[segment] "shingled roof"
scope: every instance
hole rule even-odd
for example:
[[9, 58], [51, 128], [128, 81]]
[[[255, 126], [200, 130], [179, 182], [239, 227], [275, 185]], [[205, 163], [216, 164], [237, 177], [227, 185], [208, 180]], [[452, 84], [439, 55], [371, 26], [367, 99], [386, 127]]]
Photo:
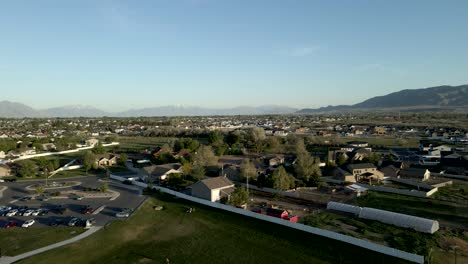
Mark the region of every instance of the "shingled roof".
[[360, 169], [377, 168], [376, 167], [374, 164], [370, 163], [359, 163], [357, 164], [350, 164], [346, 167], [351, 170]]
[[210, 189], [213, 190], [213, 189], [217, 189], [229, 187], [234, 186], [234, 183], [233, 183], [228, 179], [225, 177], [219, 176], [221, 177], [216, 177], [204, 179], [200, 181], [202, 183]]

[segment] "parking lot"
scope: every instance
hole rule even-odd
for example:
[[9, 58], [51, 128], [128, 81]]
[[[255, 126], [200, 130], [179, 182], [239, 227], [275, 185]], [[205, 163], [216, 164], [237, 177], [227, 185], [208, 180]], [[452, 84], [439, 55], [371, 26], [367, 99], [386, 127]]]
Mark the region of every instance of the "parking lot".
[[[83, 220], [93, 219], [93, 225], [103, 226], [114, 220], [123, 220], [126, 218], [117, 218], [115, 215], [123, 209], [128, 208], [135, 210], [143, 202], [145, 198], [141, 193], [141, 188], [131, 185], [126, 185], [116, 181], [108, 181], [104, 182], [95, 177], [86, 177], [73, 180], [81, 182], [81, 185], [58, 190], [59, 191], [74, 189], [79, 189], [83, 187], [98, 188], [105, 183], [109, 185], [109, 189], [121, 193], [114, 201], [107, 198], [85, 198], [78, 200], [71, 198], [51, 198], [46, 201], [41, 201], [34, 199], [23, 201], [22, 197], [34, 195], [36, 191], [29, 191], [25, 188], [40, 181], [24, 181], [4, 183], [0, 183], [0, 186], [5, 186], [8, 188], [0, 194], [0, 206], [6, 206], [14, 208], [43, 209], [49, 212], [45, 215], [39, 216], [0, 216], [0, 227], [3, 227], [11, 221], [15, 221], [19, 227], [26, 221], [33, 218], [36, 222], [30, 228], [49, 226], [58, 219], [61, 225], [67, 225], [72, 218], [76, 217]], [[89, 207], [92, 211], [105, 207], [99, 212], [92, 212], [84, 213], [82, 208]], [[58, 183], [62, 181], [68, 181], [65, 179], [60, 180], [50, 180], [49, 183], [53, 181]]]

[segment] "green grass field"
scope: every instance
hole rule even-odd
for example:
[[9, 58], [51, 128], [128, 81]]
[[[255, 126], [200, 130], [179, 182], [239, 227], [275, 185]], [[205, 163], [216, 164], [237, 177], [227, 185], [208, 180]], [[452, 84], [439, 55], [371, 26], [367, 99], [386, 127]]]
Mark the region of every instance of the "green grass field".
[[118, 137], [118, 141], [120, 142], [120, 149], [124, 151], [140, 151], [149, 148], [150, 150], [156, 148], [157, 146], [161, 146], [167, 143], [175, 141], [178, 138], [168, 137]]
[[64, 240], [68, 239], [81, 233], [85, 230], [81, 228], [53, 227], [55, 228], [28, 228], [14, 227], [16, 228], [4, 229], [0, 229], [0, 247], [2, 255], [13, 256], [39, 248]]
[[[148, 199], [142, 207], [127, 221], [117, 221], [90, 237], [79, 242], [32, 257], [18, 263], [185, 263], [369, 263], [407, 263], [400, 260], [343, 243], [274, 224], [198, 205], [179, 199], [158, 195], [158, 197]], [[157, 204], [165, 206], [165, 211], [154, 211], [151, 207]], [[189, 214], [184, 211], [188, 206], [196, 208], [195, 212]]]

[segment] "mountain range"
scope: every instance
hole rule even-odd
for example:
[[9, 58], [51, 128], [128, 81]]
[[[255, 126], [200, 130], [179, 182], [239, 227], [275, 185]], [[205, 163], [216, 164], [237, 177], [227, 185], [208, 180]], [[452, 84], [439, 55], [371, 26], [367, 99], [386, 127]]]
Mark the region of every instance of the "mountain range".
[[198, 116], [221, 115], [256, 115], [279, 114], [290, 114], [295, 113], [298, 109], [289, 107], [277, 106], [261, 106], [257, 107], [241, 106], [233, 108], [207, 108], [191, 106], [166, 106], [146, 108], [137, 109], [133, 109], [123, 112], [107, 112], [91, 106], [74, 105], [44, 109], [35, 109], [21, 103], [6, 101], [0, 101], [0, 117], [7, 118], [40, 117], [60, 117], [64, 118], [71, 117], [101, 117], [105, 116], [118, 117], [160, 116]]
[[377, 96], [353, 105], [348, 105], [330, 106], [313, 109], [309, 108], [299, 110], [295, 108], [283, 106], [268, 105], [256, 107], [242, 106], [231, 108], [207, 108], [192, 106], [164, 106], [129, 110], [124, 112], [107, 112], [91, 106], [82, 106], [80, 105], [57, 107], [46, 109], [36, 109], [20, 103], [7, 101], [0, 101], [0, 117], [12, 118], [31, 117], [100, 117], [104, 116], [123, 117], [148, 116], [197, 116], [220, 115], [255, 115], [278, 114], [307, 114], [335, 112], [394, 110], [403, 111], [430, 111], [457, 110], [468, 111], [468, 85], [463, 85], [459, 86], [441, 86], [419, 89], [408, 89], [382, 96]]
[[353, 105], [348, 105], [330, 106], [313, 109], [308, 108], [297, 111], [298, 114], [306, 114], [332, 112], [372, 111], [391, 111], [395, 110], [402, 111], [434, 111], [455, 110], [468, 111], [468, 85], [462, 85], [460, 86], [441, 86], [418, 89], [407, 89], [381, 96], [374, 97]]

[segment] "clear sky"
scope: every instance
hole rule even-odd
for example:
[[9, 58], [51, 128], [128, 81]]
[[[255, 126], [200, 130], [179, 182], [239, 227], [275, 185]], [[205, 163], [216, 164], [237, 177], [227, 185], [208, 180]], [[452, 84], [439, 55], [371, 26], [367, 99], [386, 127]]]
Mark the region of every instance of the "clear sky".
[[125, 110], [131, 108], [170, 105], [186, 105], [212, 107], [229, 107], [243, 105], [286, 105], [296, 107], [315, 107], [328, 105], [356, 103], [363, 99], [404, 89], [421, 88], [446, 84], [459, 85], [468, 83], [468, 1], [394, 0], [350, 0], [346, 1], [280, 0], [186, 0], [120, 1], [90, 0], [70, 1], [56, 0], [0, 1], [0, 99], [21, 102], [37, 108], [42, 108], [72, 104], [91, 105], [107, 110]]

